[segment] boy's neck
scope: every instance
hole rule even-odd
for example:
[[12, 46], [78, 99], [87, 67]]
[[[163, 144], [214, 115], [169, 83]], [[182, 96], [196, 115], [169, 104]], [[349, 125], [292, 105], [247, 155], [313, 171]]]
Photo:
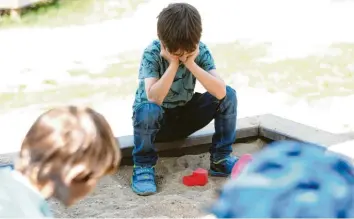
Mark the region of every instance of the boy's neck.
[[32, 178], [22, 173], [15, 169], [15, 173], [21, 181], [22, 181], [30, 187], [37, 192], [45, 199], [47, 199], [52, 196], [53, 192], [53, 187], [51, 183], [48, 183], [43, 186], [38, 184], [38, 183], [31, 179]]

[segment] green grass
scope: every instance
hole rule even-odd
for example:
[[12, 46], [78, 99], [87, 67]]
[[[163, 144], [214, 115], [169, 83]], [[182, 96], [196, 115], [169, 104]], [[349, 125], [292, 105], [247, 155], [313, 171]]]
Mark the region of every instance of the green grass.
[[[310, 100], [330, 96], [354, 94], [354, 72], [353, 68], [354, 52], [354, 44], [343, 43], [332, 45], [327, 51], [336, 50], [340, 52], [335, 55], [328, 53], [320, 55], [313, 55], [303, 58], [295, 58], [270, 62], [262, 62], [262, 58], [267, 57], [270, 45], [264, 44], [247, 45], [239, 42], [209, 45], [215, 59], [218, 71], [228, 82], [232, 83], [232, 74], [241, 74], [249, 77], [249, 87], [265, 87], [271, 92], [284, 92], [297, 97], [301, 97]], [[113, 57], [117, 62], [110, 64], [99, 74], [90, 73], [89, 69], [73, 69], [68, 72], [72, 77], [85, 76], [92, 80], [90, 84], [83, 84], [62, 85], [53, 80], [44, 80], [42, 84], [52, 86], [52, 89], [34, 92], [26, 92], [27, 84], [20, 85], [17, 92], [0, 92], [0, 103], [3, 110], [27, 106], [33, 104], [47, 104], [70, 101], [78, 99], [89, 99], [95, 96], [107, 97], [122, 97], [134, 94], [137, 84], [138, 71], [141, 54], [135, 51]], [[59, 0], [49, 4], [39, 4], [24, 10], [21, 22], [13, 21], [6, 15], [2, 17], [0, 24], [1, 28], [8, 27], [36, 26], [41, 27], [53, 27], [88, 24], [111, 19], [117, 19], [134, 11], [141, 4], [149, 0]], [[125, 80], [121, 85], [113, 82], [118, 78]], [[108, 79], [113, 83], [103, 84], [98, 82]], [[109, 2], [122, 3], [126, 6], [111, 4]]]
[[[232, 83], [231, 79], [234, 74], [241, 74], [249, 77], [249, 86], [254, 87], [265, 87], [271, 92], [284, 92], [297, 97], [301, 97], [310, 100], [331, 96], [336, 96], [354, 94], [354, 77], [353, 66], [349, 68], [348, 66], [352, 65], [354, 58], [354, 44], [339, 44], [331, 46], [328, 50], [330, 51], [334, 49], [341, 52], [333, 56], [330, 53], [321, 55], [314, 55], [303, 58], [297, 58], [282, 60], [271, 62], [263, 62], [262, 59], [268, 56], [269, 45], [265, 44], [253, 45], [245, 45], [238, 42], [233, 43], [214, 45], [209, 46], [214, 56], [218, 71], [226, 81]], [[22, 85], [17, 93], [12, 92], [0, 94], [0, 103], [3, 110], [8, 109], [22, 107], [34, 104], [49, 104], [60, 102], [64, 103], [70, 101], [78, 99], [88, 99], [98, 96], [106, 98], [119, 98], [134, 95], [137, 84], [138, 71], [141, 54], [135, 51], [115, 57], [116, 62], [107, 66], [105, 70], [99, 74], [91, 74], [88, 69], [78, 69], [70, 71], [71, 77], [86, 76], [91, 80], [90, 84], [82, 84], [62, 86], [51, 80], [43, 81], [43, 84], [52, 85], [54, 89], [35, 92], [26, 92], [26, 86]], [[109, 79], [110, 83], [102, 84], [102, 80]], [[118, 79], [124, 80], [122, 83], [115, 83]]]
[[266, 57], [268, 53], [268, 44], [249, 45], [245, 45], [239, 42], [233, 42], [235, 43], [219, 44], [213, 45], [209, 45], [209, 47], [215, 60], [217, 68], [222, 75], [227, 76], [233, 73], [238, 72], [245, 72], [253, 69], [260, 65], [259, 59]]
[[232, 73], [236, 72], [250, 77], [250, 86], [254, 87], [258, 86], [265, 87], [270, 91], [275, 92], [285, 92], [294, 96], [312, 99], [336, 95], [336, 96], [353, 94], [354, 90], [354, 72], [347, 67], [353, 64], [354, 56], [354, 44], [337, 44], [330, 47], [329, 51], [336, 49], [341, 53], [337, 55], [326, 54], [318, 57], [314, 55], [303, 58], [296, 58], [276, 61], [269, 63], [260, 61], [261, 58], [266, 57], [268, 46], [263, 44], [250, 47], [245, 47], [238, 43], [213, 47], [212, 48], [219, 71], [226, 78]]
[[[55, 27], [64, 26], [89, 24], [106, 20], [120, 18], [126, 14], [134, 11], [140, 4], [149, 1], [147, 0], [116, 0], [112, 1], [102, 0], [55, 0], [50, 3], [39, 3], [31, 6], [23, 10], [21, 21], [12, 20], [9, 15], [3, 15], [0, 24], [1, 28], [8, 27], [32, 26], [45, 27]], [[118, 4], [123, 3], [122, 6]]]
[[86, 76], [92, 79], [116, 78], [123, 78], [130, 77], [132, 76], [137, 78], [137, 74], [139, 65], [140, 57], [141, 56], [138, 52], [134, 51], [134, 52], [127, 53], [120, 55], [115, 59], [120, 61], [116, 62], [115, 62], [108, 65], [100, 74], [90, 73], [89, 70], [84, 68], [80, 69], [74, 69], [69, 71], [69, 74], [74, 77], [81, 76]]
[[0, 97], [1, 111], [5, 111], [17, 108], [25, 107], [34, 104], [44, 106], [59, 103], [65, 103], [76, 100], [91, 99], [97, 99], [102, 100], [117, 97], [124, 97], [133, 94], [135, 90], [135, 86], [131, 85], [135, 83], [133, 79], [126, 79], [124, 83], [120, 84], [111, 83], [107, 84], [100, 85], [90, 84], [79, 84], [67, 86], [62, 86], [52, 89], [44, 91], [36, 91], [28, 92], [20, 91], [15, 93], [9, 92], [1, 92]]

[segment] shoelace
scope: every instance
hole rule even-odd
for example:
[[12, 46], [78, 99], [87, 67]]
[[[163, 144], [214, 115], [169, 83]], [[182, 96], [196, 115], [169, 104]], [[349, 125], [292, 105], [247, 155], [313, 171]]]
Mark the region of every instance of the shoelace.
[[216, 164], [222, 164], [222, 163], [227, 165], [228, 167], [231, 163], [232, 165], [234, 161], [232, 158], [233, 157], [228, 156], [230, 157], [227, 157], [218, 161], [214, 162]]
[[225, 159], [225, 164], [229, 165], [228, 166], [234, 163], [234, 160], [230, 157], [229, 157]]

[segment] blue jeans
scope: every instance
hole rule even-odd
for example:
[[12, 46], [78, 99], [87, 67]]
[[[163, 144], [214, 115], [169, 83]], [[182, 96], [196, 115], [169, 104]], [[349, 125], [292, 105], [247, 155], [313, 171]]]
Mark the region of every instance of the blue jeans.
[[219, 100], [207, 92], [203, 94], [195, 93], [190, 101], [184, 106], [178, 107], [171, 109], [165, 109], [154, 103], [145, 103], [138, 106], [133, 113], [134, 139], [134, 149], [132, 154], [135, 166], [154, 166], [158, 158], [154, 143], [157, 142], [165, 142], [177, 140], [185, 138], [209, 124], [215, 118], [215, 132], [212, 138], [212, 145], [209, 150], [211, 155], [211, 160], [216, 161], [220, 160], [230, 155], [232, 151], [232, 145], [236, 138], [237, 97], [236, 92], [233, 88], [227, 86], [225, 99]]

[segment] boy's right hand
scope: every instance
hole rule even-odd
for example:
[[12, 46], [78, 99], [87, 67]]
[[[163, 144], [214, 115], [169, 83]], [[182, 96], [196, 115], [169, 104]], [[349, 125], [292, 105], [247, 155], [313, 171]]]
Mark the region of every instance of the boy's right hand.
[[179, 57], [177, 56], [172, 55], [166, 50], [165, 46], [161, 43], [161, 50], [160, 55], [170, 63], [168, 64], [172, 64], [173, 63], [178, 65], [179, 63]]

